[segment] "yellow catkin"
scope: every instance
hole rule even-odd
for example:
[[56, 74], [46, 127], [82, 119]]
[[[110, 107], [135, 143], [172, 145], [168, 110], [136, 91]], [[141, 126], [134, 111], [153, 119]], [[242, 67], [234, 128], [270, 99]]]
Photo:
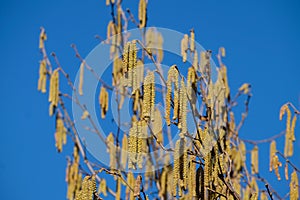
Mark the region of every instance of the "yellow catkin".
[[122, 140], [122, 144], [121, 159], [121, 164], [124, 170], [125, 169], [126, 169], [127, 162], [127, 158], [128, 144], [128, 140], [126, 135], [125, 133]]
[[281, 179], [279, 171], [279, 167], [281, 167], [282, 165], [282, 164], [279, 160], [278, 156], [276, 155], [273, 156], [273, 161], [272, 162], [273, 164], [273, 168], [277, 177], [278, 180], [282, 180]]
[[66, 143], [67, 134], [67, 130], [64, 125], [63, 119], [61, 118], [59, 114], [57, 114], [56, 119], [56, 130], [55, 135], [56, 147], [59, 153], [60, 152], [61, 152], [63, 147]]
[[130, 87], [133, 87], [133, 78], [135, 77], [133, 77], [135, 69], [137, 65], [137, 54], [136, 41], [134, 40], [130, 43], [129, 50], [129, 55], [128, 72], [128, 84], [126, 84]]
[[167, 174], [167, 168], [164, 168], [161, 174], [160, 179], [160, 184], [159, 197], [162, 198], [163, 198], [163, 197], [166, 192], [166, 188]]
[[242, 161], [245, 162], [246, 160], [246, 147], [244, 142], [242, 140], [239, 145], [239, 150], [241, 154], [242, 158]]
[[291, 123], [291, 127], [290, 132], [291, 130], [290, 135], [290, 140], [294, 142], [295, 140], [295, 128], [297, 119], [297, 115], [294, 115]]
[[269, 162], [270, 160], [269, 164], [270, 162], [269, 167], [269, 171], [271, 172], [274, 168], [273, 158], [276, 154], [276, 142], [277, 141], [273, 140], [270, 145], [270, 149]]
[[46, 60], [42, 60], [40, 63], [39, 74], [38, 87], [38, 91], [42, 91], [40, 92], [44, 93], [46, 92], [46, 88], [47, 74], [46, 64]]
[[187, 97], [186, 88], [183, 78], [181, 81], [180, 96], [180, 100], [179, 117], [179, 121], [178, 128], [182, 129], [181, 130], [180, 136], [183, 137], [187, 132], [187, 100], [188, 100]]
[[135, 168], [136, 158], [137, 140], [136, 131], [137, 133], [137, 122], [133, 121], [132, 122], [132, 126], [129, 131], [128, 148], [129, 148], [128, 151], [128, 168], [131, 169]]
[[254, 146], [253, 150], [251, 152], [251, 170], [252, 174], [257, 174], [259, 172], [258, 165], [258, 146]]
[[101, 109], [101, 118], [103, 118], [104, 119], [106, 115], [106, 113], [108, 110], [108, 93], [105, 87], [102, 86], [100, 90], [99, 98], [99, 102]]
[[252, 193], [251, 196], [252, 194], [251, 199], [253, 199], [258, 200], [258, 196], [259, 190], [256, 180], [256, 178], [254, 177], [252, 177], [251, 184]]
[[117, 180], [117, 188], [116, 195], [115, 199], [118, 200], [122, 199], [121, 198], [121, 187], [122, 189], [121, 184], [122, 181], [120, 177], [118, 177]]
[[137, 131], [136, 135], [137, 139], [137, 147], [136, 151], [137, 159], [137, 164], [138, 168], [142, 169], [143, 159], [142, 154], [144, 146], [145, 129], [147, 125], [145, 121], [138, 121]]
[[297, 174], [298, 173], [294, 170], [291, 175], [290, 188], [290, 200], [298, 200], [299, 198], [299, 182]]
[[152, 124], [152, 130], [157, 139], [158, 144], [159, 143], [163, 143], [164, 139], [163, 141], [162, 125], [162, 119], [160, 110], [157, 108], [155, 108], [154, 115], [154, 120]]
[[101, 179], [98, 189], [98, 193], [99, 195], [104, 194], [102, 195], [107, 196], [107, 188], [106, 181], [103, 177], [103, 179]]
[[80, 71], [79, 80], [79, 84], [78, 91], [79, 95], [83, 95], [83, 84], [84, 70], [85, 65], [84, 61], [83, 61], [80, 66]]
[[152, 121], [153, 119], [153, 115], [155, 107], [155, 87], [154, 76], [154, 72], [148, 72], [147, 75], [144, 80], [144, 88], [143, 107], [143, 117], [146, 118], [151, 118]]
[[145, 0], [140, 0], [139, 5], [139, 11], [138, 9], [139, 13], [139, 22], [140, 22], [139, 26], [140, 28], [144, 28], [146, 25], [146, 17], [147, 1]]
[[166, 122], [168, 126], [171, 124], [170, 115], [171, 110], [172, 92], [172, 83], [174, 83], [174, 114], [173, 118], [174, 120], [178, 118], [179, 96], [179, 87], [178, 79], [179, 73], [176, 65], [172, 65], [169, 70], [168, 72], [167, 85], [167, 92], [165, 101], [166, 109], [166, 114], [165, 116]]
[[47, 36], [44, 28], [41, 28], [41, 30], [39, 40], [39, 48], [42, 49], [44, 48], [44, 41], [48, 40], [47, 39]]
[[189, 38], [187, 34], [186, 33], [181, 41], [181, 51], [182, 61], [185, 62], [187, 61], [187, 57], [188, 43]]
[[190, 48], [191, 52], [194, 52], [195, 50], [195, 34], [193, 28], [190, 32]]
[[198, 58], [198, 53], [196, 49], [194, 52], [193, 65], [194, 69], [197, 70], [198, 70], [198, 61], [199, 63]]
[[119, 84], [123, 77], [121, 76], [123, 76], [122, 61], [117, 55], [116, 53], [115, 56], [113, 63], [113, 73], [112, 82], [113, 86], [115, 86], [119, 85]]
[[135, 197], [139, 196], [140, 192], [140, 189], [142, 180], [142, 176], [140, 175], [138, 175], [135, 181], [134, 188], [134, 197]]
[[289, 157], [290, 152], [289, 152], [291, 148], [291, 145], [293, 145], [290, 139], [291, 137], [290, 138], [291, 129], [290, 124], [291, 126], [291, 112], [288, 106], [286, 106], [286, 110], [285, 110], [287, 114], [286, 123], [286, 131], [285, 138], [284, 155], [285, 157]]
[[127, 177], [127, 181], [128, 185], [126, 185], [126, 199], [134, 200], [135, 198], [134, 199], [134, 194], [132, 190], [131, 192], [131, 187], [133, 190], [135, 181], [134, 178], [133, 174], [130, 170], [130, 172], [128, 172]]
[[220, 52], [222, 57], [225, 57], [226, 55], [226, 51], [224, 47], [220, 47], [219, 49], [219, 53]]
[[124, 47], [123, 51], [123, 55], [122, 62], [123, 73], [127, 73], [128, 72], [129, 60], [129, 54], [130, 42], [127, 42]]
[[288, 163], [286, 161], [285, 166], [285, 171], [284, 169], [285, 173], [285, 179], [288, 180], [289, 179], [288, 172]]
[[189, 163], [188, 181], [188, 186], [189, 194], [190, 200], [191, 198], [196, 196], [196, 166], [195, 159], [196, 161], [196, 156], [192, 155], [190, 160]]
[[196, 100], [196, 96], [195, 92], [197, 91], [196, 77], [197, 78], [196, 72], [194, 67], [190, 67], [188, 70], [187, 83], [187, 93], [189, 97], [189, 100], [190, 98], [193, 105], [194, 106], [195, 106]]
[[109, 167], [112, 169], [116, 169], [116, 149], [114, 143], [114, 137], [112, 133], [112, 132], [107, 136], [106, 140], [107, 146], [107, 151], [109, 152], [110, 158], [110, 162]]
[[56, 106], [57, 107], [59, 99], [59, 74], [58, 70], [60, 69], [55, 69], [57, 70], [54, 70], [51, 76], [50, 81], [49, 101], [50, 102], [49, 113], [50, 116], [54, 115], [53, 114], [53, 110]]
[[174, 160], [173, 177], [173, 184], [172, 193], [174, 197], [177, 196], [177, 188], [179, 180], [180, 163], [179, 159], [180, 155], [180, 141], [179, 139], [176, 143], [176, 145], [174, 155]]

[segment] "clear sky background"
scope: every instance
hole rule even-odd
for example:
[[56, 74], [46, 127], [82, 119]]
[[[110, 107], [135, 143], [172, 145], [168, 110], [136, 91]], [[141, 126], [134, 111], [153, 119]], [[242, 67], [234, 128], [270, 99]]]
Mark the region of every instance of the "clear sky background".
[[[104, 0], [48, 0], [8, 1], [0, 0], [0, 69], [1, 113], [0, 118], [1, 128], [0, 151], [0, 199], [7, 200], [26, 199], [30, 200], [41, 199], [47, 200], [64, 199], [66, 192], [66, 185], [64, 181], [67, 153], [57, 154], [54, 143], [54, 119], [49, 119], [47, 96], [37, 92], [38, 68], [41, 57], [38, 48], [39, 26], [45, 26], [48, 36], [47, 46], [48, 52], [55, 51], [66, 70], [74, 78], [79, 62], [69, 44], [75, 43], [84, 56], [99, 43], [94, 35], [106, 36], [106, 26], [110, 16]], [[237, 0], [219, 1], [215, 0], [153, 1], [149, 0], [149, 25], [168, 28], [187, 33], [193, 27], [196, 32], [196, 39], [205, 48], [216, 52], [220, 46], [226, 47], [227, 55], [224, 61], [227, 66], [231, 90], [236, 91], [242, 83], [249, 82], [252, 86], [253, 98], [251, 99], [249, 116], [240, 132], [241, 138], [256, 139], [264, 139], [285, 129], [285, 122], [280, 122], [278, 116], [281, 105], [288, 101], [292, 102], [296, 107], [300, 108], [300, 66], [299, 62], [300, 50], [300, 1], [294, 0]], [[261, 145], [259, 157], [263, 158], [259, 166], [263, 176], [269, 177], [271, 183], [283, 196], [288, 190], [288, 182], [283, 180], [279, 183], [274, 182], [274, 174], [269, 175], [268, 168], [269, 145]], [[295, 157], [292, 161], [300, 167], [300, 128], [298, 124], [296, 130]], [[136, 12], [138, 0], [124, 0], [125, 4]]]

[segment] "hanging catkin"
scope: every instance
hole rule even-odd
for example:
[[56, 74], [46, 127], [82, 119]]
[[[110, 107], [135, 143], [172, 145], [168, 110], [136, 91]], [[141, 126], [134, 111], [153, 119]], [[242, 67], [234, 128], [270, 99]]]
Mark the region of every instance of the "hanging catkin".
[[106, 115], [106, 113], [108, 110], [108, 93], [105, 87], [102, 86], [100, 91], [99, 98], [99, 102], [101, 109], [101, 118], [104, 119]]
[[186, 33], [181, 41], [181, 51], [182, 61], [185, 62], [187, 61], [187, 54], [188, 46], [189, 38], [187, 34]]
[[124, 170], [125, 169], [126, 169], [127, 162], [128, 148], [128, 142], [126, 134], [124, 133], [122, 141], [122, 145], [121, 156], [121, 164]]
[[195, 34], [193, 28], [190, 32], [190, 48], [191, 52], [194, 52], [195, 50]]
[[83, 95], [83, 79], [84, 75], [85, 61], [83, 61], [80, 66], [80, 72], [79, 81], [79, 85], [78, 89], [79, 95]]
[[130, 188], [134, 189], [135, 181], [134, 177], [132, 172], [130, 172], [132, 171], [128, 172], [127, 177], [127, 181], [128, 185], [126, 187], [126, 199], [133, 200], [135, 199], [134, 194], [134, 192], [130, 190], [132, 189]]
[[165, 103], [166, 107], [166, 117], [165, 115], [167, 125], [169, 126], [171, 124], [170, 117], [171, 108], [172, 94], [171, 95], [172, 89], [172, 83], [174, 83], [174, 105], [173, 120], [177, 119], [178, 118], [179, 96], [179, 86], [178, 79], [179, 73], [176, 65], [172, 65], [169, 70], [168, 72], [167, 85], [167, 91]]
[[183, 137], [187, 132], [187, 99], [188, 101], [187, 96], [185, 84], [183, 78], [181, 81], [180, 95], [180, 99], [179, 116], [179, 121], [178, 128], [182, 129], [181, 130], [180, 136]]
[[298, 200], [299, 198], [299, 182], [297, 174], [298, 173], [294, 170], [291, 175], [290, 190], [290, 200]]
[[44, 93], [46, 92], [46, 88], [47, 74], [46, 64], [46, 60], [42, 60], [40, 63], [39, 72], [38, 87], [38, 91], [42, 91], [40, 92]]
[[55, 135], [56, 147], [59, 153], [60, 152], [61, 152], [63, 147], [66, 143], [67, 137], [67, 130], [64, 125], [63, 119], [61, 117], [59, 113], [57, 113], [56, 118], [56, 130]]
[[135, 169], [136, 160], [137, 144], [137, 127], [137, 123], [136, 119], [133, 118], [132, 121], [132, 126], [129, 131], [128, 148], [129, 148], [128, 153], [128, 168], [131, 169]]
[[150, 72], [152, 71], [148, 72], [144, 80], [144, 88], [143, 107], [143, 118], [151, 118], [152, 121], [154, 116], [155, 102], [155, 87], [154, 72]]
[[269, 163], [269, 171], [271, 172], [274, 168], [274, 166], [273, 159], [276, 154], [276, 142], [277, 141], [273, 140], [270, 145], [270, 149], [269, 160], [270, 165]]
[[158, 144], [159, 143], [162, 143], [163, 145], [163, 141], [162, 126], [162, 119], [160, 110], [157, 108], [155, 108], [154, 115], [153, 119], [155, 120], [152, 122], [152, 130], [157, 139]]
[[258, 169], [258, 146], [255, 145], [252, 151], [251, 152], [251, 170], [252, 174], [257, 174], [259, 172]]
[[175, 198], [177, 195], [177, 188], [180, 176], [179, 177], [180, 165], [180, 159], [179, 161], [180, 153], [180, 140], [177, 140], [174, 154], [174, 160], [173, 177], [173, 184], [172, 193]]
[[109, 167], [112, 169], [116, 169], [116, 148], [114, 144], [114, 137], [112, 133], [112, 131], [107, 137], [106, 139], [107, 149], [108, 152], [110, 157], [110, 162]]
[[53, 114], [53, 109], [57, 107], [59, 99], [59, 74], [58, 70], [60, 69], [55, 69], [57, 70], [54, 70], [51, 76], [50, 81], [49, 101], [50, 102], [49, 113], [49, 115], [52, 116]]
[[192, 155], [190, 160], [189, 163], [188, 179], [188, 183], [189, 197], [191, 199], [196, 196], [196, 165], [195, 160], [196, 162], [196, 156]]
[[193, 66], [188, 69], [187, 82], [187, 93], [189, 97], [189, 99], [190, 99], [193, 106], [195, 106], [196, 101], [197, 99], [196, 100], [197, 85], [196, 80], [197, 82], [196, 78], [197, 78], [196, 72], [194, 67]]
[[127, 42], [124, 47], [123, 51], [123, 55], [122, 62], [123, 73], [127, 73], [128, 72], [129, 62], [129, 54], [130, 42]]
[[139, 13], [138, 17], [139, 15], [139, 19], [140, 25], [139, 23], [139, 28], [144, 28], [146, 25], [146, 19], [147, 1], [145, 0], [140, 0], [139, 5]]

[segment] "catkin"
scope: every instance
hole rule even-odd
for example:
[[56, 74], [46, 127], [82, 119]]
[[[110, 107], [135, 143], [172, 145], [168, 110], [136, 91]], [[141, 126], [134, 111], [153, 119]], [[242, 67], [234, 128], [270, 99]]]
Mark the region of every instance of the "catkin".
[[196, 80], [197, 82], [196, 78], [197, 78], [196, 72], [194, 67], [190, 67], [188, 70], [187, 81], [187, 93], [189, 97], [189, 99], [191, 99], [192, 104], [194, 107], [197, 99], [196, 98], [197, 85]]
[[160, 110], [157, 108], [155, 108], [154, 115], [153, 119], [155, 120], [152, 122], [152, 130], [154, 134], [156, 137], [158, 143], [162, 143], [163, 145], [163, 141], [162, 126], [162, 119]]
[[269, 158], [270, 162], [269, 169], [270, 173], [274, 168], [273, 157], [275, 156], [277, 151], [276, 148], [276, 142], [277, 141], [273, 140], [270, 145], [270, 153]]
[[258, 169], [258, 146], [254, 146], [253, 150], [251, 152], [251, 170], [252, 174], [257, 174], [259, 172]]
[[42, 91], [40, 92], [44, 93], [46, 92], [46, 88], [47, 74], [46, 64], [46, 60], [42, 60], [40, 63], [39, 74], [38, 87], [38, 91]]
[[98, 189], [98, 193], [99, 195], [102, 194], [105, 196], [107, 196], [107, 188], [106, 181], [103, 177], [103, 179], [101, 179]]
[[55, 69], [57, 70], [54, 70], [51, 76], [50, 81], [49, 101], [50, 102], [49, 113], [49, 115], [52, 116], [53, 114], [53, 109], [57, 107], [59, 99], [59, 74], [58, 70], [60, 69]]
[[79, 83], [79, 90], [78, 88], [79, 95], [83, 95], [83, 80], [84, 74], [85, 62], [83, 61], [80, 66], [80, 70]]
[[190, 48], [191, 52], [194, 52], [195, 50], [195, 34], [193, 28], [190, 32]]
[[48, 40], [47, 39], [47, 36], [44, 28], [41, 28], [41, 30], [39, 40], [39, 49], [43, 49], [44, 47], [44, 41]]
[[196, 166], [195, 159], [196, 161], [196, 156], [192, 155], [190, 160], [189, 162], [189, 166], [188, 179], [189, 187], [188, 185], [189, 194], [190, 200], [191, 198], [196, 196]]
[[129, 62], [129, 54], [130, 42], [127, 42], [124, 47], [123, 52], [122, 65], [123, 71], [124, 73], [128, 72]]
[[134, 199], [134, 194], [131, 190], [130, 188], [132, 188], [133, 190], [135, 181], [134, 178], [133, 174], [130, 170], [130, 172], [128, 172], [127, 177], [127, 181], [128, 185], [126, 187], [126, 199], [128, 199], [128, 196], [130, 200], [134, 200], [135, 198]]
[[139, 19], [140, 25], [139, 23], [139, 28], [144, 28], [146, 25], [146, 17], [147, 1], [145, 0], [140, 0], [139, 5], [139, 13], [138, 17], [139, 15]]
[[172, 65], [169, 70], [168, 72], [167, 85], [167, 91], [165, 103], [166, 107], [166, 114], [165, 116], [166, 122], [168, 126], [171, 124], [170, 117], [171, 108], [172, 94], [171, 95], [172, 89], [172, 83], [174, 83], [174, 105], [173, 120], [177, 119], [178, 118], [179, 96], [179, 86], [178, 79], [179, 73], [176, 65]]
[[272, 162], [273, 164], [273, 168], [277, 177], [278, 180], [282, 180], [281, 179], [279, 171], [279, 167], [281, 167], [282, 165], [282, 164], [279, 160], [278, 156], [276, 155], [273, 156], [273, 161]]
[[55, 144], [58, 151], [59, 152], [61, 152], [63, 147], [66, 143], [67, 135], [67, 130], [64, 125], [63, 119], [61, 118], [59, 112], [56, 117], [56, 127], [55, 138], [56, 144]]
[[101, 118], [104, 119], [106, 115], [106, 113], [108, 110], [108, 93], [105, 87], [102, 86], [100, 91], [99, 98], [99, 102], [101, 109]]
[[180, 140], [177, 140], [175, 148], [174, 156], [174, 160], [173, 177], [173, 184], [172, 193], [175, 198], [177, 195], [177, 188], [180, 176], [179, 177], [180, 165], [180, 159], [179, 161], [180, 153]]
[[154, 72], [148, 72], [144, 80], [144, 88], [143, 107], [143, 117], [146, 118], [151, 118], [151, 121], [153, 121], [155, 105], [155, 87]]
[[181, 81], [180, 96], [180, 100], [179, 117], [179, 121], [178, 128], [182, 129], [181, 130], [180, 136], [183, 137], [187, 132], [187, 100], [187, 96], [185, 84], [183, 78]]
[[286, 161], [285, 166], [285, 170], [284, 168], [285, 174], [285, 179], [288, 180], [289, 179], [288, 172], [288, 163]]
[[260, 200], [268, 200], [268, 197], [265, 191], [262, 191], [260, 196]]
[[127, 160], [127, 156], [128, 146], [128, 142], [126, 134], [125, 133], [122, 140], [122, 144], [121, 159], [121, 164], [124, 170], [125, 168], [126, 170]]
[[110, 158], [110, 162], [109, 167], [112, 169], [116, 169], [116, 149], [114, 143], [114, 137], [112, 133], [112, 132], [107, 136], [106, 141], [108, 147], [107, 148], [108, 153], [109, 151]]
[[298, 173], [294, 170], [291, 175], [290, 188], [290, 200], [298, 200], [299, 198], [299, 182], [297, 174]]
[[187, 57], [188, 43], [189, 40], [187, 39], [189, 38], [187, 34], [186, 33], [181, 41], [181, 51], [182, 61], [185, 62], [187, 61]]
[[115, 199], [118, 200], [122, 199], [121, 198], [121, 183], [122, 181], [120, 177], [118, 177], [117, 180], [117, 188], [116, 195]]

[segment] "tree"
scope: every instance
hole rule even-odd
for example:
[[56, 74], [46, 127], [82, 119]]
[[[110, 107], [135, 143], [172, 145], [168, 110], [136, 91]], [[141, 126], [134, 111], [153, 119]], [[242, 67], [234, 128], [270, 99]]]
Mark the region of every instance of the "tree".
[[[174, 198], [195, 199], [282, 199], [265, 178], [260, 176], [258, 160], [259, 144], [263, 142], [270, 143], [270, 170], [281, 180], [279, 168], [284, 166], [285, 178], [290, 180], [290, 199], [299, 199], [299, 188], [297, 174], [300, 170], [288, 159], [293, 155], [294, 131], [297, 117], [300, 113], [291, 103], [284, 104], [280, 110], [280, 121], [286, 114], [286, 131], [263, 141], [242, 140], [239, 136], [239, 132], [247, 116], [251, 93], [251, 84], [244, 83], [233, 96], [230, 90], [226, 67], [222, 60], [226, 53], [222, 46], [217, 53], [218, 63], [216, 67], [212, 59], [213, 52], [202, 49], [195, 39], [195, 32], [192, 28], [188, 34], [182, 35], [181, 40], [172, 41], [181, 46], [180, 53], [181, 61], [166, 68], [162, 63], [164, 55], [166, 40], [163, 29], [147, 27], [147, 0], [141, 0], [139, 4], [138, 21], [128, 8], [125, 13], [121, 1], [110, 0], [105, 3], [111, 10], [112, 18], [107, 27], [107, 37], [101, 44], [106, 47], [108, 58], [101, 54], [101, 59], [110, 59], [111, 64], [104, 68], [112, 73], [111, 79], [105, 78], [106, 70], [100, 75], [91, 59], [82, 57], [76, 47], [72, 45], [77, 57], [81, 62], [78, 79], [75, 84], [60, 64], [56, 55], [52, 53], [53, 60], [49, 58], [44, 44], [47, 39], [45, 29], [41, 27], [40, 47], [43, 57], [40, 63], [40, 76], [38, 82], [38, 90], [45, 94], [47, 83], [49, 87], [49, 116], [55, 116], [56, 122], [55, 138], [57, 151], [61, 152], [68, 139], [75, 145], [72, 155], [68, 160], [66, 176], [68, 186], [67, 199], [100, 199], [109, 196], [119, 199], [151, 199], [155, 198], [168, 199]], [[93, 111], [85, 97], [90, 100], [89, 89], [93, 91], [91, 84], [92, 78], [102, 86], [96, 87], [99, 98], [98, 112]], [[92, 149], [92, 141], [97, 136], [99, 140], [98, 146], [104, 147], [109, 155], [109, 162], [102, 162]], [[98, 120], [95, 115], [101, 116], [100, 124], [111, 121], [109, 112], [116, 110], [114, 122], [117, 128], [108, 127], [110, 133], [106, 134], [97, 127]], [[241, 119], [237, 124], [233, 110], [240, 98], [245, 98], [244, 110], [241, 114]], [[278, 151], [275, 138], [285, 137], [284, 153]], [[71, 91], [63, 91], [61, 85], [65, 79]], [[130, 117], [122, 117], [124, 107], [128, 108]], [[136, 26], [137, 30], [128, 30], [128, 23]], [[258, 182], [264, 183], [264, 188], [258, 188]], [[247, 147], [251, 152], [251, 157], [247, 156]], [[73, 110], [67, 105], [73, 102]], [[105, 157], [103, 152], [98, 151], [101, 156]], [[116, 106], [109, 109], [109, 104]], [[80, 112], [80, 118], [75, 114]], [[121, 127], [128, 127], [125, 131]]]

